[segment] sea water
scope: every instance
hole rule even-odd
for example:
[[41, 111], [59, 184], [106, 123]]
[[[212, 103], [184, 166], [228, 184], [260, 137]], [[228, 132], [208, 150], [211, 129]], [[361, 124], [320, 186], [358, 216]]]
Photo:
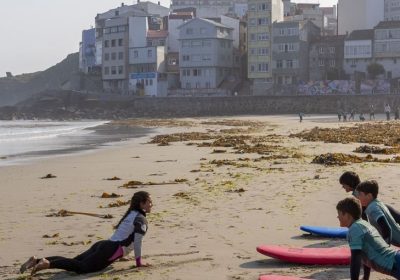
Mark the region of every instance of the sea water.
[[68, 150], [75, 150], [83, 149], [89, 145], [97, 143], [94, 128], [105, 124], [107, 121], [41, 121], [16, 120], [12, 121], [0, 121], [0, 165], [15, 160], [34, 156], [55, 154], [64, 152]]

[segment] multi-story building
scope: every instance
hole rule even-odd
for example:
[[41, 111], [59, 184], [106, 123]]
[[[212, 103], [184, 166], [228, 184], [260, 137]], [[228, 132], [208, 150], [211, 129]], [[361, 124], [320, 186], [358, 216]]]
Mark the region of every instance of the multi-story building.
[[266, 94], [272, 87], [271, 46], [271, 39], [272, 23], [276, 21], [283, 21], [283, 4], [282, 0], [270, 0], [266, 1], [256, 0], [248, 0], [248, 23], [247, 27], [248, 35], [248, 77], [252, 83], [252, 93], [256, 95]]
[[180, 47], [179, 52], [180, 80], [181, 88], [186, 90], [195, 89], [197, 93], [202, 93], [201, 89], [217, 89], [223, 81], [230, 75], [233, 59], [233, 47], [232, 28], [210, 20], [199, 18], [195, 18], [179, 26], [180, 33], [179, 38]]
[[166, 96], [167, 94], [168, 83], [166, 78], [164, 61], [165, 57], [165, 46], [149, 46], [147, 47], [134, 47], [130, 49], [129, 56], [130, 71], [129, 76], [129, 89], [134, 95], [145, 96]]
[[356, 30], [352, 32], [345, 38], [344, 45], [344, 58], [343, 67], [346, 74], [347, 75], [354, 79], [357, 72], [358, 73], [364, 73], [364, 76], [367, 72], [367, 67], [373, 60], [373, 51], [374, 29], [368, 29], [366, 30]]
[[399, 68], [400, 60], [400, 21], [382, 21], [375, 27], [374, 32], [374, 46], [373, 50], [374, 54], [375, 62], [380, 64], [384, 67], [386, 74], [386, 78], [390, 79], [393, 78], [400, 78], [400, 66]]
[[[211, 17], [219, 17], [220, 15], [224, 15], [229, 13], [231, 14], [235, 12], [235, 10], [238, 12], [243, 13], [243, 5], [247, 4], [247, 0], [206, 0], [208, 1], [200, 0], [171, 0], [171, 10], [177, 10], [184, 9], [192, 7], [196, 9], [196, 17], [204, 18]], [[241, 3], [242, 5], [237, 5]]]
[[384, 0], [338, 0], [338, 34], [343, 35], [348, 34], [355, 30], [371, 29], [384, 19]]
[[81, 72], [87, 73], [91, 71], [92, 71], [96, 64], [96, 43], [95, 30], [96, 29], [92, 28], [91, 29], [85, 30], [82, 31], [82, 40], [80, 44], [79, 55], [79, 68]]
[[322, 10], [324, 17], [325, 24], [324, 26], [323, 35], [337, 35], [338, 30], [337, 29], [337, 9], [336, 5], [331, 6], [333, 7], [320, 7], [320, 10]]
[[344, 51], [344, 43], [345, 35], [340, 35], [338, 36], [320, 36], [311, 41], [309, 51], [309, 71], [310, 75], [309, 79], [314, 81], [323, 80], [337, 80], [344, 79], [343, 63]]
[[385, 6], [384, 19], [387, 20], [400, 20], [400, 0], [385, 0]]
[[[296, 84], [300, 81], [308, 81], [308, 65], [309, 61], [308, 57], [309, 49], [309, 42], [320, 34], [320, 28], [318, 27], [310, 21], [285, 21], [283, 22], [277, 22], [273, 23], [272, 54], [272, 71], [274, 84], [279, 85]], [[259, 51], [256, 49], [249, 49], [250, 55]]]

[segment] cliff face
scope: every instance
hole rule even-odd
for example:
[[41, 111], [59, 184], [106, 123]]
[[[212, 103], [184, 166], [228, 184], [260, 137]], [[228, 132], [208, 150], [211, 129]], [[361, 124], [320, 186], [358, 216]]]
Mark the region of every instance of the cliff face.
[[79, 53], [69, 54], [63, 61], [43, 71], [29, 74], [24, 74], [9, 78], [0, 78], [0, 106], [4, 106], [13, 105], [30, 97], [34, 94], [40, 92], [47, 90], [68, 89], [79, 89], [80, 82], [78, 70], [79, 64]]

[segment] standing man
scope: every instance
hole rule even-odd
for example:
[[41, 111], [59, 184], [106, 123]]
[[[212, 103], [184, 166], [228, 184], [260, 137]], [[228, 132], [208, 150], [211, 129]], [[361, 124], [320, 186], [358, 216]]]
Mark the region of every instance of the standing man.
[[389, 122], [390, 118], [390, 115], [391, 109], [388, 103], [387, 103], [384, 108], [384, 109], [386, 116], [386, 117]]

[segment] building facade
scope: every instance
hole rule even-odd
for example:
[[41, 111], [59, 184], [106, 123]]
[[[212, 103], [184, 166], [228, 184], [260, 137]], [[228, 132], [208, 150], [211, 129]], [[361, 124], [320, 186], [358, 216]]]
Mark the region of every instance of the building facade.
[[180, 31], [179, 40], [180, 45], [179, 54], [180, 80], [181, 88], [186, 90], [195, 89], [213, 89], [218, 88], [223, 81], [230, 75], [233, 59], [233, 46], [232, 29], [224, 25], [210, 20], [198, 18], [195, 18], [178, 27]]
[[247, 40], [248, 44], [247, 66], [247, 76], [251, 81], [253, 94], [258, 95], [267, 94], [268, 90], [272, 88], [272, 78], [271, 55], [272, 36], [271, 35], [273, 22], [283, 20], [283, 4], [282, 0], [270, 0], [266, 1], [256, 0], [248, 0], [248, 19], [247, 32], [248, 36]]
[[374, 46], [373, 50], [374, 54], [375, 62], [380, 64], [384, 67], [385, 71], [385, 75], [387, 79], [398, 78], [400, 77], [400, 21], [382, 21], [375, 27], [374, 32]]
[[242, 14], [247, 4], [247, 0], [187, 0], [171, 0], [171, 10], [177, 10], [189, 8], [196, 8], [196, 17], [202, 18], [215, 17], [219, 17], [226, 14], [233, 14], [235, 11]]
[[310, 52], [309, 57], [309, 71], [310, 75], [309, 79], [314, 81], [323, 80], [339, 80], [344, 79], [343, 61], [344, 53], [344, 43], [345, 35], [340, 35], [338, 36], [321, 36], [312, 41], [309, 48]]
[[380, 21], [384, 20], [384, 0], [338, 0], [338, 34], [343, 35], [350, 34], [352, 31], [357, 30], [371, 29], [375, 27]]
[[400, 0], [385, 0], [385, 10], [384, 19], [387, 20], [400, 20]]
[[352, 32], [345, 38], [344, 45], [344, 56], [343, 67], [346, 75], [353, 79], [354, 79], [356, 74], [359, 73], [366, 77], [367, 67], [373, 60], [373, 53], [374, 29], [368, 29], [366, 30], [356, 30]]
[[82, 40], [80, 44], [79, 55], [79, 68], [81, 72], [87, 73], [92, 71], [95, 69], [93, 69], [96, 65], [96, 41], [95, 30], [96, 29], [92, 28], [91, 29], [85, 30], [82, 31]]
[[301, 81], [309, 81], [308, 73], [309, 57], [308, 59], [309, 47], [309, 42], [320, 34], [320, 28], [318, 27], [310, 21], [286, 21], [282, 22], [277, 22], [273, 24], [272, 65], [273, 81], [275, 85], [284, 85], [297, 84]]

